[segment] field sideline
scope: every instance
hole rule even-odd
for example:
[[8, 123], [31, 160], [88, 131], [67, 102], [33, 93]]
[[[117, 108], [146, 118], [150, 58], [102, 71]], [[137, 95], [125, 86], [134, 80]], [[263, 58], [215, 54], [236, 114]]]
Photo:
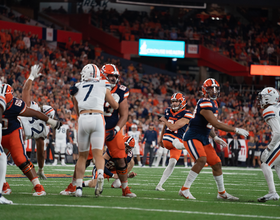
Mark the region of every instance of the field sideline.
[[[12, 194], [5, 197], [11, 199], [15, 205], [1, 205], [1, 219], [60, 219], [88, 219], [92, 218], [99, 219], [125, 219], [129, 218], [138, 219], [174, 219], [178, 218], [207, 219], [280, 219], [280, 201], [269, 201], [265, 203], [258, 203], [257, 198], [266, 194], [268, 190], [266, 182], [260, 169], [223, 167], [226, 191], [240, 198], [240, 201], [236, 202], [221, 200], [217, 200], [217, 188], [210, 168], [204, 168], [192, 186], [191, 191], [196, 200], [188, 200], [177, 195], [180, 188], [184, 183], [190, 168], [176, 167], [173, 173], [163, 186], [167, 190], [164, 192], [159, 192], [154, 190], [165, 168], [146, 168], [134, 167], [132, 170], [138, 174], [135, 178], [129, 180], [129, 184], [131, 191], [137, 194], [137, 198], [123, 198], [121, 195], [121, 189], [114, 189], [110, 187], [113, 180], [105, 180], [104, 191], [100, 197], [96, 198], [94, 194], [94, 189], [83, 188], [83, 198], [78, 198], [71, 196], [63, 196], [59, 195], [60, 191], [64, 190], [71, 181], [71, 176], [73, 172], [74, 166], [70, 165], [66, 166], [45, 166], [45, 174], [59, 174], [65, 177], [50, 177], [46, 180], [40, 180], [48, 194], [43, 197], [36, 197], [32, 196], [32, 185], [27, 178], [7, 178], [12, 190]], [[21, 174], [21, 171], [15, 166], [7, 166], [7, 175]], [[276, 188], [280, 193], [280, 181], [274, 170], [274, 177], [276, 184]], [[91, 176], [91, 167], [86, 170], [86, 176]]]

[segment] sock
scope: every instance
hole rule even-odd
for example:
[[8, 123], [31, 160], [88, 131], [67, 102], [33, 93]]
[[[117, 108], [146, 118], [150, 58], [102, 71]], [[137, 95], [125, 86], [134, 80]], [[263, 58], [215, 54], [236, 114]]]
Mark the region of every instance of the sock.
[[[5, 182], [6, 182], [5, 178], [6, 172], [7, 162], [7, 158], [5, 153], [1, 152], [0, 155], [0, 168], [1, 166], [0, 171], [0, 195], [2, 192], [2, 187]], [[2, 150], [2, 148], [0, 145], [0, 150]]]
[[65, 159], [61, 159], [61, 164], [65, 164]]
[[138, 165], [141, 166], [142, 166], [141, 161], [138, 161]]
[[123, 189], [125, 189], [128, 185], [128, 181], [124, 181], [126, 182], [121, 182], [122, 188]]
[[174, 169], [177, 162], [177, 160], [173, 158], [172, 157], [169, 161], [169, 163], [165, 170], [164, 171], [160, 181], [158, 185], [162, 186], [172, 173]]
[[76, 178], [72, 178], [72, 185], [75, 186], [76, 184]]
[[88, 187], [88, 185], [91, 180], [86, 180], [88, 181], [84, 181], [82, 185], [84, 187]]
[[185, 167], [189, 166], [188, 165], [188, 163], [186, 162], [184, 162]]
[[261, 168], [267, 182], [269, 190], [269, 193], [275, 193], [276, 191], [273, 178], [273, 173], [271, 167], [266, 164], [267, 163], [262, 163], [261, 166]]
[[155, 164], [156, 168], [159, 164], [162, 156], [162, 152], [159, 152], [157, 155], [157, 159]]
[[198, 174], [191, 170], [190, 171], [185, 182], [184, 187], [189, 188], [190, 188], [192, 184], [195, 180], [197, 178]]
[[55, 158], [54, 163], [57, 163], [57, 159], [56, 160]]
[[98, 176], [101, 175], [103, 176], [104, 172], [104, 170], [102, 169], [98, 169], [97, 172]]
[[166, 164], [167, 155], [165, 154], [164, 153], [162, 160], [162, 166], [164, 167]]
[[38, 184], [40, 184], [38, 177], [36, 177], [31, 180], [31, 181], [34, 187]]
[[76, 166], [77, 160], [73, 160], [73, 164], [75, 164]]
[[77, 187], [82, 188], [83, 179], [77, 179], [76, 182], [76, 187], [79, 188]]
[[39, 167], [38, 170], [38, 172], [43, 172], [44, 169]]
[[191, 165], [194, 166], [194, 162], [191, 162]]
[[218, 190], [218, 192], [224, 192], [225, 190], [223, 178], [223, 174], [219, 175], [221, 176], [213, 176], [216, 182]]

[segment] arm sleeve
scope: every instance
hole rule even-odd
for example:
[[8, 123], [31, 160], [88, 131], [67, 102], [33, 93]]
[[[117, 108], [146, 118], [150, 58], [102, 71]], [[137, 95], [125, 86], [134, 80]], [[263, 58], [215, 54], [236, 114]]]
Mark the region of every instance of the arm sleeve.
[[267, 121], [267, 122], [270, 126], [272, 130], [272, 139], [268, 146], [268, 147], [271, 151], [280, 140], [280, 130], [279, 132], [280, 125], [277, 119], [273, 117], [268, 120]]

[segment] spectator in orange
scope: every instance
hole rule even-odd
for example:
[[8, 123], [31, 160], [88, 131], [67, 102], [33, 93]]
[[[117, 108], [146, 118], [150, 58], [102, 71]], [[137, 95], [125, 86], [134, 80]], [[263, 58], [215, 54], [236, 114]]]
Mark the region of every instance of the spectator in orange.
[[95, 58], [102, 56], [101, 55], [102, 50], [99, 46], [98, 43], [94, 49], [95, 51]]
[[16, 46], [17, 44], [17, 48], [19, 48], [21, 50], [25, 49], [25, 44], [21, 36], [18, 41], [17, 39]]
[[66, 43], [65, 47], [67, 50], [71, 50], [71, 45], [72, 47], [73, 42], [71, 38], [72, 37], [69, 37], [67, 42]]

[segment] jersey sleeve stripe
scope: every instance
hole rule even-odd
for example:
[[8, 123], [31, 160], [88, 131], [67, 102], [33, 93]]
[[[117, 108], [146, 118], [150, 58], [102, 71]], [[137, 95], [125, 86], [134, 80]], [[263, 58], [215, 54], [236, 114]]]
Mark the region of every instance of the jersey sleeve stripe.
[[264, 119], [266, 119], [270, 117], [275, 117], [275, 114], [270, 114], [265, 116], [264, 115]]
[[127, 98], [129, 96], [129, 92], [128, 92], [124, 94], [124, 98]]
[[213, 103], [207, 102], [203, 102], [205, 103], [201, 103], [200, 106], [201, 108], [208, 107], [213, 107], [212, 104]]
[[184, 116], [184, 117], [189, 118], [193, 118], [193, 115], [190, 113], [186, 113]]
[[21, 114], [25, 112], [26, 110], [26, 106], [25, 104], [24, 109], [19, 113]]
[[269, 114], [275, 114], [274, 111], [269, 111], [263, 114], [263, 116], [265, 116]]

